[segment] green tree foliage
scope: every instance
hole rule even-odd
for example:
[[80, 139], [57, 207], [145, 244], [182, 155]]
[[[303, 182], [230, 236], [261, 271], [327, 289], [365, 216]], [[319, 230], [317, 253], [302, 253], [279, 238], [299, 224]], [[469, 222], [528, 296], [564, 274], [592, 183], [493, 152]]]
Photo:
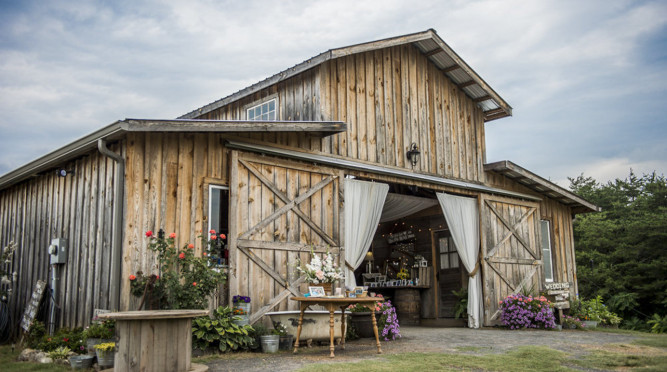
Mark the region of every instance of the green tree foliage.
[[667, 315], [667, 182], [664, 176], [658, 176], [654, 173], [638, 177], [631, 171], [627, 179], [611, 181], [606, 184], [600, 184], [592, 178], [581, 175], [576, 178], [569, 178], [572, 191], [602, 208], [602, 212], [577, 215], [574, 221], [574, 232], [580, 297], [591, 298], [601, 295], [612, 311], [629, 320], [634, 317], [645, 319], [654, 314]]

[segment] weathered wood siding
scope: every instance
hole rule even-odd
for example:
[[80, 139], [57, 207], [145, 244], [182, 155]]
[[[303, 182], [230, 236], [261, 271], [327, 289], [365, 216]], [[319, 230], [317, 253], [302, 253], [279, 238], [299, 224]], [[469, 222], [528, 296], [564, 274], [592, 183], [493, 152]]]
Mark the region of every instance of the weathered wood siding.
[[386, 165], [413, 169], [405, 156], [411, 143], [416, 143], [422, 152], [421, 159], [414, 170], [438, 175], [445, 177], [476, 181], [483, 181], [484, 145], [484, 122], [481, 110], [416, 48], [406, 45], [342, 57], [326, 62], [321, 67], [323, 112], [326, 119], [348, 122], [348, 131], [334, 136], [328, 145], [323, 142], [323, 150], [336, 154]]
[[[65, 238], [68, 242], [68, 260], [61, 268], [58, 304], [61, 308], [58, 325], [71, 327], [88, 325], [96, 308], [109, 309], [110, 280], [111, 231], [115, 162], [95, 151], [61, 167], [75, 172], [65, 177], [59, 177], [54, 170], [22, 182], [0, 192], [0, 246], [5, 247], [11, 240], [19, 244], [11, 267], [6, 267], [9, 272], [17, 272], [18, 280], [14, 285], [11, 306], [16, 322], [20, 318], [36, 282], [40, 279], [50, 283], [50, 269], [47, 248], [53, 238]], [[111, 149], [117, 152], [120, 146], [116, 145]]]
[[178, 247], [190, 242], [195, 243], [197, 254], [201, 254], [202, 248], [198, 237], [201, 231], [207, 231], [207, 188], [209, 184], [227, 185], [227, 154], [221, 144], [221, 138], [218, 134], [138, 133], [128, 133], [127, 138], [126, 173], [126, 199], [121, 290], [121, 310], [135, 310], [138, 303], [129, 293], [129, 275], [141, 270], [145, 273], [157, 273], [156, 259], [147, 246], [148, 240], [144, 233], [149, 230], [156, 232], [162, 229], [168, 234], [174, 231], [177, 235], [176, 243]]
[[572, 284], [570, 290], [572, 297], [578, 293], [574, 242], [572, 222], [573, 215], [571, 208], [546, 197], [539, 195], [532, 190], [508, 178], [493, 172], [487, 172], [487, 183], [491, 186], [538, 196], [543, 198], [540, 204], [540, 218], [544, 220], [550, 220], [551, 230], [552, 257], [554, 276], [554, 282], [568, 282]]
[[337, 135], [321, 138], [296, 133], [284, 134], [249, 134], [248, 137], [288, 146], [338, 155], [384, 165], [413, 169], [405, 155], [411, 143], [416, 143], [422, 152], [421, 159], [414, 170], [450, 178], [484, 182], [483, 166], [485, 157], [484, 123], [482, 110], [416, 48], [406, 45], [333, 59], [291, 78], [199, 117], [205, 119], [235, 120], [245, 118], [245, 109], [251, 104], [274, 96], [278, 97], [279, 120], [329, 120], [342, 121], [348, 124], [348, 130]]

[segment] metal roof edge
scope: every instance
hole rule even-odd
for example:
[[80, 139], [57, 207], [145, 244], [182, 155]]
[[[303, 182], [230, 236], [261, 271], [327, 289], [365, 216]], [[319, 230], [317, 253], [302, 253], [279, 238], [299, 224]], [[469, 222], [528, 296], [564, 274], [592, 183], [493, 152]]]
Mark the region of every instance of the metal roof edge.
[[484, 164], [485, 171], [493, 171], [499, 173], [508, 178], [513, 178], [502, 173], [502, 171], [512, 171], [530, 179], [556, 193], [579, 204], [582, 207], [590, 211], [597, 212], [601, 211], [601, 208], [579, 196], [568, 190], [512, 162], [508, 160], [503, 160], [501, 161]]
[[64, 146], [34, 160], [1, 176], [0, 177], [0, 190], [4, 189], [24, 179], [53, 167], [62, 162], [84, 153], [93, 148], [97, 148], [97, 140], [108, 137], [123, 130], [122, 127], [122, 121], [117, 121], [109, 125], [82, 137]]
[[226, 146], [230, 148], [251, 151], [271, 155], [284, 157], [326, 165], [340, 168], [344, 168], [367, 172], [371, 172], [408, 179], [423, 181], [444, 186], [460, 188], [468, 190], [512, 197], [536, 201], [540, 201], [540, 198], [530, 195], [496, 188], [468, 182], [450, 179], [398, 169], [391, 168], [325, 155], [316, 154], [246, 142], [241, 142], [240, 140], [226, 139]]

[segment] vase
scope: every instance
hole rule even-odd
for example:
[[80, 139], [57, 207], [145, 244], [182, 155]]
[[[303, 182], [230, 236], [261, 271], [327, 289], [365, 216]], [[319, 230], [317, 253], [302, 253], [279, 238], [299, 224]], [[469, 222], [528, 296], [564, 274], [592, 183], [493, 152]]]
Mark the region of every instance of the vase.
[[98, 365], [101, 367], [112, 367], [114, 364], [114, 351], [106, 351], [96, 350], [97, 360]]
[[327, 295], [329, 296], [332, 295], [332, 283], [321, 283], [317, 286], [319, 286], [323, 287], [326, 294]]
[[265, 353], [275, 353], [278, 351], [279, 347], [280, 336], [278, 335], [263, 335], [265, 336], [260, 336], [260, 340], [262, 351]]

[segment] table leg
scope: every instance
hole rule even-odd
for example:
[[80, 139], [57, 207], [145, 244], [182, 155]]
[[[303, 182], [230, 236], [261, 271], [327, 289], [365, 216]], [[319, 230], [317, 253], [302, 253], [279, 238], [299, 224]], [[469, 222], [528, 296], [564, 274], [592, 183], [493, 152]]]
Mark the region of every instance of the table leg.
[[371, 309], [371, 316], [373, 327], [374, 332], [376, 340], [377, 349], [379, 354], [383, 353], [382, 352], [380, 344], [378, 331], [377, 324], [375, 316], [375, 308]]
[[335, 307], [330, 305], [329, 309], [330, 315], [330, 357], [333, 358], [334, 356], [334, 351], [335, 347], [334, 342], [334, 311]]
[[346, 306], [342, 306], [341, 309], [341, 341], [342, 349], [345, 349], [345, 339], [346, 323], [345, 312]]
[[299, 340], [302, 327], [304, 312], [307, 306], [304, 306], [304, 304], [301, 304], [301, 309], [299, 318], [298, 323], [296, 338], [295, 342], [294, 347], [293, 353], [297, 353], [297, 352], [299, 345]]

